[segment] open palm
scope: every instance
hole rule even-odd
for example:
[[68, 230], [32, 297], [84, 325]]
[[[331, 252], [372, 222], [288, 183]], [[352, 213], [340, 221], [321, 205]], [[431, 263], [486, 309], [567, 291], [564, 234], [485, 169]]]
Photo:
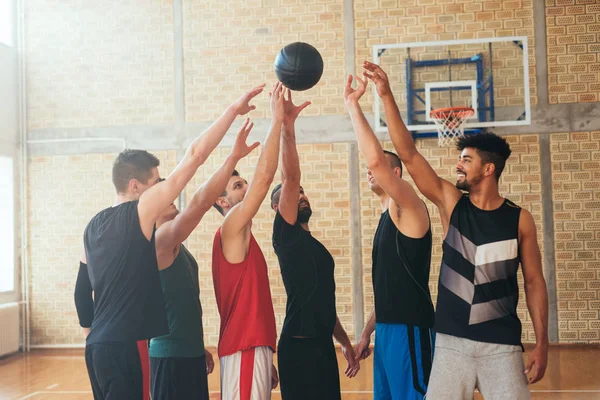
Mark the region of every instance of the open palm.
[[368, 79], [372, 80], [375, 85], [377, 92], [380, 97], [384, 97], [391, 94], [391, 90], [388, 77], [387, 75], [379, 65], [372, 63], [368, 61], [364, 61], [363, 67], [369, 72], [365, 72], [364, 74]]
[[254, 125], [249, 118], [247, 118], [237, 134], [233, 149], [231, 154], [238, 160], [246, 156], [251, 153], [254, 149], [260, 145], [260, 142], [255, 142], [249, 146], [247, 145], [246, 141]]
[[307, 101], [302, 104], [298, 106], [295, 105], [292, 100], [292, 93], [290, 89], [286, 89], [284, 94], [288, 94], [284, 98], [283, 102], [285, 115], [284, 118], [284, 124], [293, 124], [298, 116], [305, 108], [311, 104], [311, 102]]
[[349, 75], [348, 78], [344, 93], [344, 98], [346, 102], [358, 101], [364, 94], [366, 90], [367, 84], [367, 79], [363, 76], [362, 80], [359, 76], [356, 76], [357, 85], [356, 89], [352, 88], [353, 79], [352, 75]]
[[235, 110], [237, 115], [244, 115], [253, 110], [257, 107], [248, 103], [252, 100], [259, 94], [264, 90], [266, 83], [262, 84], [257, 86], [245, 93], [237, 100], [232, 104]]

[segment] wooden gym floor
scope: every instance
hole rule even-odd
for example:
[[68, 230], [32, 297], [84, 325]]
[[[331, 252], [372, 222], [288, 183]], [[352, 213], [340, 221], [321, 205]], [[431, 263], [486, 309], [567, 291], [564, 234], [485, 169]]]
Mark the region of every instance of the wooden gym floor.
[[[90, 387], [84, 361], [83, 350], [40, 350], [25, 354], [20, 354], [0, 359], [0, 400], [77, 400], [92, 399]], [[574, 400], [585, 400], [600, 399], [600, 345], [580, 346], [553, 346], [550, 350], [548, 370], [543, 380], [531, 388], [533, 399]], [[361, 400], [372, 399], [372, 356], [365, 362], [361, 363], [361, 370], [358, 376], [352, 379], [342, 378], [341, 382], [342, 386], [343, 400]], [[214, 373], [209, 376], [211, 399], [219, 399], [218, 364]], [[278, 389], [273, 394], [273, 399], [277, 400], [281, 398]], [[338, 361], [343, 365], [343, 357], [338, 349]], [[474, 399], [483, 399], [477, 393]]]

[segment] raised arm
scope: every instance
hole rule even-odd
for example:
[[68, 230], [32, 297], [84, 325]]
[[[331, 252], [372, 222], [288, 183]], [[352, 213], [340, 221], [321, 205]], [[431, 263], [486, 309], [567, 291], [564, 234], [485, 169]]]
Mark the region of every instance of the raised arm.
[[544, 375], [547, 364], [548, 350], [548, 305], [547, 288], [543, 274], [540, 250], [538, 245], [536, 227], [532, 215], [526, 210], [522, 209], [519, 222], [519, 252], [524, 280], [524, 286], [527, 306], [532, 320], [536, 338], [536, 345], [529, 355], [525, 373], [534, 372], [527, 380], [532, 384], [540, 380]]
[[238, 132], [234, 146], [230, 154], [221, 166], [211, 177], [211, 178], [199, 187], [184, 210], [171, 221], [164, 224], [157, 230], [156, 237], [157, 248], [172, 248], [184, 242], [196, 227], [205, 214], [212, 206], [225, 189], [238, 161], [254, 150], [260, 144], [256, 142], [249, 146], [245, 143], [253, 127], [253, 123], [247, 118]]
[[392, 93], [387, 75], [378, 65], [365, 61], [364, 68], [370, 72], [365, 75], [375, 83], [378, 94], [382, 100], [386, 117], [386, 122], [391, 140], [398, 155], [413, 179], [420, 192], [442, 210], [448, 211], [448, 218], [462, 193], [451, 183], [439, 177], [424, 157], [418, 152], [411, 134], [405, 126]]
[[[224, 221], [221, 232], [223, 241], [227, 240], [227, 238], [236, 237], [249, 223], [257, 212], [261, 205], [273, 180], [278, 164], [281, 134], [281, 126], [283, 121], [284, 111], [283, 103], [284, 89], [281, 83], [277, 82], [274, 86], [271, 96], [271, 103], [272, 118], [270, 130], [267, 136], [259, 158], [251, 184], [250, 184], [243, 200], [232, 208], [228, 213]], [[231, 263], [236, 261], [229, 260]]]
[[288, 91], [288, 99], [284, 98], [284, 106], [285, 114], [283, 122], [281, 157], [282, 161], [282, 172], [281, 170], [282, 181], [281, 196], [279, 202], [278, 211], [286, 222], [291, 225], [295, 224], [297, 220], [301, 173], [298, 154], [296, 146], [295, 129], [295, 120], [303, 109], [310, 105], [310, 102], [306, 102], [299, 106], [295, 106], [292, 101], [291, 91]]
[[401, 209], [414, 212], [404, 214], [403, 220], [411, 232], [402, 232], [406, 234], [420, 236], [426, 232], [429, 227], [429, 221], [426, 207], [423, 202], [418, 196], [410, 184], [397, 175], [391, 167], [389, 161], [385, 155], [379, 142], [362, 111], [359, 101], [366, 90], [367, 84], [367, 77], [356, 77], [358, 85], [356, 89], [352, 89], [352, 77], [351, 74], [348, 78], [344, 93], [345, 103], [353, 124], [360, 150], [366, 160], [367, 166], [380, 186]]
[[150, 239], [156, 221], [160, 215], [179, 195], [198, 169], [206, 160], [210, 154], [220, 142], [228, 130], [237, 115], [244, 115], [256, 108], [248, 103], [265, 89], [263, 84], [244, 94], [225, 111], [218, 120], [214, 123], [199, 137], [194, 140], [188, 148], [184, 157], [166, 180], [153, 186], [144, 192], [140, 198], [138, 208], [141, 228], [146, 238]]

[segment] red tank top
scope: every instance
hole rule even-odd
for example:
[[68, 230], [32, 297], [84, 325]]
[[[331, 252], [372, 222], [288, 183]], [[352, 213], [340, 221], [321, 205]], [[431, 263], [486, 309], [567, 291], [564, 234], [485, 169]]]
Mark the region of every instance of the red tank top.
[[253, 235], [251, 235], [249, 251], [245, 260], [240, 263], [233, 264], [228, 262], [224, 257], [221, 244], [220, 228], [216, 233], [213, 243], [212, 264], [213, 281], [217, 304], [221, 320], [218, 353], [219, 358], [253, 347], [268, 346], [275, 352], [276, 346], [276, 325], [265, 258]]

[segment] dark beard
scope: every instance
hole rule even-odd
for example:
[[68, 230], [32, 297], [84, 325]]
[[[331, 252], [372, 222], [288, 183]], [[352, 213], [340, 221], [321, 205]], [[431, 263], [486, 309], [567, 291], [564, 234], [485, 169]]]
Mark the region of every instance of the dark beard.
[[467, 180], [466, 174], [465, 177], [463, 181], [459, 182], [457, 181], [455, 186], [460, 190], [470, 192], [471, 188], [479, 183], [480, 183], [483, 178], [483, 176], [479, 176], [472, 179], [470, 183]]
[[460, 190], [465, 191], [470, 191], [471, 186], [465, 179], [461, 182], [459, 182], [457, 181], [455, 186]]
[[310, 207], [304, 207], [306, 208], [299, 209], [297, 219], [299, 223], [308, 223], [310, 218], [312, 214], [312, 209], [311, 211]]

